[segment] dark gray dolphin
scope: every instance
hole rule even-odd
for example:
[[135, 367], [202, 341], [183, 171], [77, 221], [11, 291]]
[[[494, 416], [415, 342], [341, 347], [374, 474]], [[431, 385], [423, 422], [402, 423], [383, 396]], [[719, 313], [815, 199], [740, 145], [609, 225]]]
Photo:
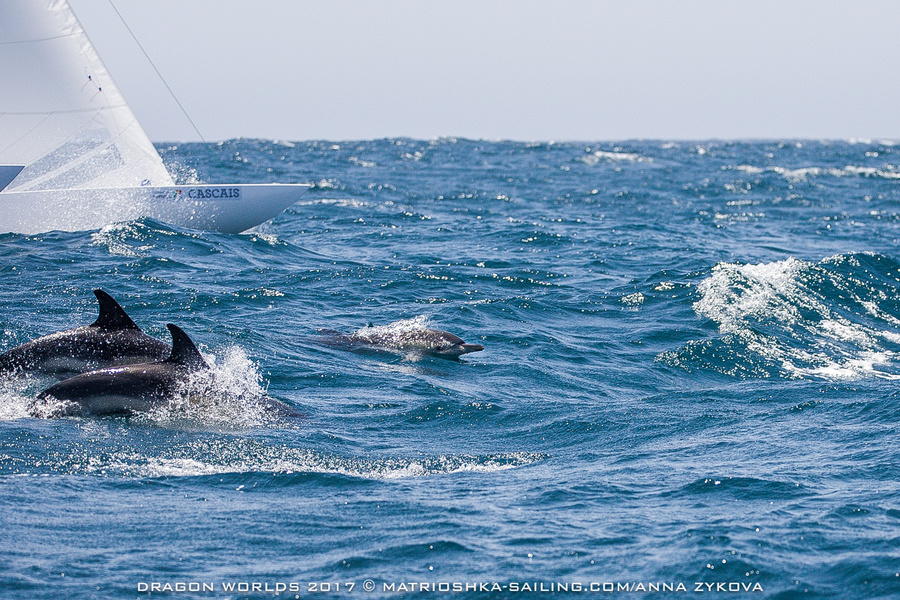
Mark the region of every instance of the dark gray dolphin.
[[[172, 348], [167, 359], [158, 361], [100, 369], [72, 377], [49, 387], [38, 395], [38, 402], [47, 402], [52, 399], [72, 403], [81, 412], [103, 415], [126, 414], [151, 410], [155, 407], [165, 405], [178, 393], [180, 384], [186, 381], [192, 374], [209, 368], [191, 338], [180, 328], [171, 324], [166, 325], [172, 335]], [[305, 416], [293, 408], [273, 398], [261, 398], [258, 403], [275, 416], [296, 418]], [[37, 416], [59, 416], [73, 412], [66, 408], [51, 408], [50, 413], [36, 405], [33, 414]]]
[[192, 373], [208, 367], [195, 345], [183, 330], [172, 324], [167, 324], [173, 339], [173, 344], [168, 358], [160, 361], [105, 368], [81, 374], [62, 381], [39, 393], [38, 400], [53, 399], [75, 403], [84, 411], [95, 414], [125, 414], [135, 411], [147, 411], [171, 399], [177, 391], [177, 385]]
[[13, 348], [0, 355], [0, 374], [39, 372], [52, 375], [80, 373], [99, 368], [159, 360], [169, 355], [171, 349], [169, 345], [142, 332], [114, 299], [104, 291], [97, 288], [94, 292], [99, 303], [99, 316], [93, 324], [47, 335]]
[[326, 335], [329, 343], [352, 350], [363, 348], [381, 349], [398, 352], [412, 352], [442, 358], [455, 359], [464, 354], [485, 350], [483, 345], [466, 343], [461, 338], [448, 332], [429, 328], [419, 328], [395, 330], [389, 327], [367, 327], [350, 335], [346, 335], [330, 330], [320, 330], [320, 333]]

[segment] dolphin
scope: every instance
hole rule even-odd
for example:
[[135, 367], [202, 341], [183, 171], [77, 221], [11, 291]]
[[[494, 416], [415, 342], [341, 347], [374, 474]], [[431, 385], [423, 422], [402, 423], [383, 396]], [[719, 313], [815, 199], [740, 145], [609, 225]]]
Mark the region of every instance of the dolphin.
[[173, 338], [172, 350], [166, 360], [99, 369], [71, 377], [51, 386], [39, 394], [38, 400], [46, 401], [51, 398], [77, 404], [85, 412], [101, 415], [108, 414], [127, 414], [134, 411], [147, 411], [158, 405], [168, 402], [174, 395], [180, 382], [193, 372], [209, 368], [193, 342], [183, 330], [172, 324], [166, 324]]
[[144, 362], [162, 359], [170, 354], [170, 346], [142, 332], [114, 299], [100, 288], [93, 291], [99, 303], [99, 317], [92, 324], [47, 335], [13, 348], [0, 355], [0, 374], [25, 373], [36, 372], [60, 376], [104, 367]]
[[455, 359], [465, 354], [485, 350], [483, 345], [466, 343], [459, 337], [449, 332], [428, 328], [396, 329], [388, 327], [367, 327], [350, 335], [345, 335], [332, 330], [320, 330], [319, 333], [329, 336], [329, 343], [353, 350], [364, 348], [380, 349], [398, 352], [412, 352], [440, 358]]
[[[49, 387], [38, 395], [38, 402], [47, 402], [53, 399], [73, 404], [78, 412], [100, 415], [114, 415], [148, 411], [158, 406], [165, 405], [177, 394], [179, 385], [192, 374], [209, 368], [193, 341], [183, 330], [172, 324], [166, 324], [173, 340], [170, 355], [163, 360], [101, 369], [74, 376]], [[270, 398], [261, 398], [258, 403], [275, 416], [295, 418], [304, 417], [303, 413], [277, 400]], [[58, 416], [74, 412], [67, 408], [55, 409], [48, 413], [38, 404], [33, 412], [34, 416]]]

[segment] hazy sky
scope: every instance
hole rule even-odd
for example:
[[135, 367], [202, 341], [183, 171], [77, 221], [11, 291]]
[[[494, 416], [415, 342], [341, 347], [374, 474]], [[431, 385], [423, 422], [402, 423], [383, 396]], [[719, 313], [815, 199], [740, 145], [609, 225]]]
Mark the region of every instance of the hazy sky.
[[[405, 136], [428, 139], [439, 136], [526, 140], [581, 140], [751, 138], [900, 138], [900, 41], [900, 3], [891, 1], [577, 0], [114, 0], [115, 4], [206, 140], [252, 137], [291, 140], [342, 140]], [[156, 142], [199, 139], [106, 0], [69, 0], [149, 135]]]

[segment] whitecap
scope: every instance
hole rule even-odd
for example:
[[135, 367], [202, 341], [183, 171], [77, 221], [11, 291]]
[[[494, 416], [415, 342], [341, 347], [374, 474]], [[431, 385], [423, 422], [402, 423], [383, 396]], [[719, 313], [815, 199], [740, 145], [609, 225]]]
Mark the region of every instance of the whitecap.
[[[140, 244], [141, 241], [146, 241], [150, 237], [142, 223], [134, 221], [112, 223], [91, 234], [91, 245], [99, 247], [106, 247], [111, 255], [129, 258], [139, 258], [148, 256], [148, 252], [154, 248], [153, 244]], [[139, 242], [133, 246], [133, 242]]]
[[[818, 378], [841, 380], [869, 377], [896, 379], [900, 377], [897, 351], [886, 345], [900, 342], [900, 320], [879, 308], [876, 300], [885, 294], [857, 277], [833, 269], [838, 264], [845, 261], [852, 269], [864, 269], [853, 257], [833, 257], [816, 264], [791, 258], [780, 261], [758, 264], [719, 263], [697, 287], [700, 298], [692, 305], [696, 313], [717, 323], [722, 343], [737, 350], [735, 360], [751, 363], [760, 361], [777, 366], [787, 377]], [[842, 290], [836, 298], [831, 290]], [[682, 351], [691, 353], [690, 345]]]
[[228, 452], [218, 460], [205, 459], [201, 456], [189, 456], [191, 452], [207, 453], [208, 448], [192, 448], [182, 449], [183, 456], [151, 456], [129, 452], [120, 453], [106, 460], [99, 457], [81, 461], [79, 471], [89, 473], [118, 474], [126, 476], [151, 478], [166, 477], [192, 477], [214, 475], [255, 473], [286, 474], [308, 473], [340, 475], [363, 479], [387, 480], [416, 478], [463, 473], [489, 473], [521, 467], [547, 459], [546, 455], [528, 452], [517, 452], [486, 455], [439, 455], [415, 457], [389, 457], [375, 458], [333, 455], [305, 449], [253, 445], [240, 448], [240, 456]]
[[627, 161], [628, 162], [652, 162], [652, 158], [646, 157], [636, 153], [631, 153], [616, 151], [604, 151], [598, 150], [577, 159], [589, 165], [595, 165], [602, 161], [615, 162]]

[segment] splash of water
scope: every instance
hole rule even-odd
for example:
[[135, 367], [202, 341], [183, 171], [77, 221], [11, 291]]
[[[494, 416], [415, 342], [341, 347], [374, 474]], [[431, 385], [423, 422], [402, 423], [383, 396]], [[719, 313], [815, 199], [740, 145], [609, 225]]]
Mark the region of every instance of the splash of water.
[[420, 315], [409, 319], [395, 321], [386, 325], [376, 326], [369, 325], [360, 329], [354, 333], [354, 337], [363, 338], [367, 338], [377, 336], [394, 337], [401, 338], [406, 334], [423, 330], [429, 327], [429, 319], [424, 315]]
[[231, 430], [236, 429], [247, 429], [270, 426], [276, 423], [278, 419], [271, 411], [262, 378], [255, 364], [241, 347], [231, 346], [222, 352], [221, 357], [210, 353], [203, 353], [209, 369], [194, 372], [179, 385], [175, 395], [167, 405], [162, 405], [139, 417], [161, 427], [195, 427], [200, 425], [206, 428]]

